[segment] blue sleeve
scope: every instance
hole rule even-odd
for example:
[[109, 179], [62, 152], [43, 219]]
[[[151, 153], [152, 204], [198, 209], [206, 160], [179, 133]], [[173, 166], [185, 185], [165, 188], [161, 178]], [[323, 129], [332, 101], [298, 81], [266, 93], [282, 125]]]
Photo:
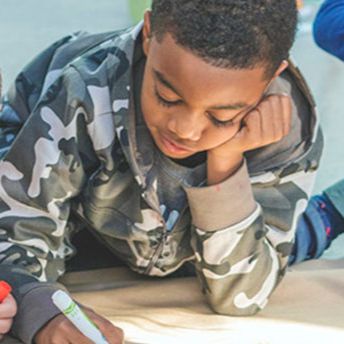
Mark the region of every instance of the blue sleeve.
[[314, 38], [316, 42], [321, 48], [343, 60], [344, 60], [344, 0], [326, 0], [321, 7], [319, 11], [315, 20], [313, 30]]

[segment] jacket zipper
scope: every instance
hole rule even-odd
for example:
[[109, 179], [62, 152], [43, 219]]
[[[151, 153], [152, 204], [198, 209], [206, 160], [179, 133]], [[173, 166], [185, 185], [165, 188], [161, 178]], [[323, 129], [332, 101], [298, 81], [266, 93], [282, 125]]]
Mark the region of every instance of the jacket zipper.
[[[146, 269], [145, 272], [146, 274], [150, 274], [149, 273], [153, 267], [155, 265], [161, 254], [167, 238], [168, 238], [169, 234], [169, 232], [167, 230], [166, 223], [162, 216], [160, 217], [163, 219], [164, 225], [164, 232], [161, 239], [159, 244], [152, 257], [149, 264]], [[180, 215], [175, 225], [174, 224], [174, 228], [177, 227], [177, 226], [185, 212], [187, 208], [187, 206], [185, 206], [180, 213]]]

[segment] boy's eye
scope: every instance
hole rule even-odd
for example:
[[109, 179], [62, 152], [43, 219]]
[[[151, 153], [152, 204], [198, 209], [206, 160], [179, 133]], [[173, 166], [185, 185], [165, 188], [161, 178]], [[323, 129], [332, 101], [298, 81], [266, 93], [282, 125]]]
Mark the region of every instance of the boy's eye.
[[[154, 92], [157, 99], [160, 104], [165, 107], [171, 107], [179, 105], [183, 103], [184, 102], [180, 99], [172, 101], [166, 99], [160, 95], [156, 88], [154, 88]], [[228, 127], [234, 124], [234, 120], [229, 120], [223, 121], [219, 120], [212, 114], [208, 112], [208, 116], [211, 122], [217, 127]]]
[[161, 105], [166, 107], [170, 107], [174, 106], [179, 105], [182, 103], [182, 99], [181, 101], [180, 99], [172, 101], [168, 100], [161, 96], [157, 90], [158, 89], [154, 89], [154, 92], [156, 97], [158, 101]]
[[233, 120], [229, 120], [223, 121], [219, 120], [216, 118], [210, 113], [208, 113], [208, 116], [211, 122], [217, 127], [228, 127], [233, 125], [234, 123], [234, 121]]

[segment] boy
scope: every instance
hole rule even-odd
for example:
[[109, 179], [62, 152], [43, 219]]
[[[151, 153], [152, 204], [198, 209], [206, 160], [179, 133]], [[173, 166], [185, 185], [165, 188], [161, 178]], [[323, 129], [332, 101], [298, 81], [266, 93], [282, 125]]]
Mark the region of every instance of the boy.
[[[325, 190], [321, 195], [317, 195], [312, 197], [305, 212], [301, 217], [297, 229], [296, 242], [294, 251], [291, 257], [291, 262], [295, 263], [307, 259], [316, 258], [322, 255], [325, 250], [338, 235], [344, 232], [344, 179], [343, 179]], [[314, 37], [317, 44], [326, 51], [339, 58], [344, 61], [344, 28], [343, 24], [344, 16], [344, 0], [327, 0], [322, 5], [316, 17], [314, 24]]]
[[[216, 312], [231, 315], [251, 315], [262, 309], [284, 273], [292, 246], [297, 217], [305, 208], [321, 152], [322, 140], [318, 133], [312, 98], [299, 72], [286, 61], [294, 38], [296, 23], [295, 0], [228, 1], [174, 0], [155, 0], [144, 21], [132, 30], [114, 34], [70, 37], [58, 42], [40, 55], [20, 75], [5, 102], [2, 114], [8, 143], [3, 145], [3, 160], [0, 164], [0, 226], [2, 263], [1, 272], [12, 283], [18, 303], [18, 312], [12, 332], [26, 343], [46, 343], [53, 338], [55, 342], [81, 343], [84, 339], [51, 303], [51, 295], [59, 286], [54, 282], [65, 271], [65, 260], [74, 253], [69, 238], [82, 227], [87, 228], [134, 270], [148, 275], [163, 276], [170, 274], [189, 261], [194, 262], [200, 282], [210, 305]], [[86, 309], [110, 343], [121, 342], [122, 333], [103, 318]]]

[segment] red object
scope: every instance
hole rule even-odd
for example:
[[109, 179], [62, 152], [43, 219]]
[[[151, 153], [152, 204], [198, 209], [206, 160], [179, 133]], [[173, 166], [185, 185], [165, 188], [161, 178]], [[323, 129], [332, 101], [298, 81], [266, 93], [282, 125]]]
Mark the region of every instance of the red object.
[[0, 281], [0, 303], [7, 297], [12, 290], [11, 286], [8, 283], [4, 281]]

